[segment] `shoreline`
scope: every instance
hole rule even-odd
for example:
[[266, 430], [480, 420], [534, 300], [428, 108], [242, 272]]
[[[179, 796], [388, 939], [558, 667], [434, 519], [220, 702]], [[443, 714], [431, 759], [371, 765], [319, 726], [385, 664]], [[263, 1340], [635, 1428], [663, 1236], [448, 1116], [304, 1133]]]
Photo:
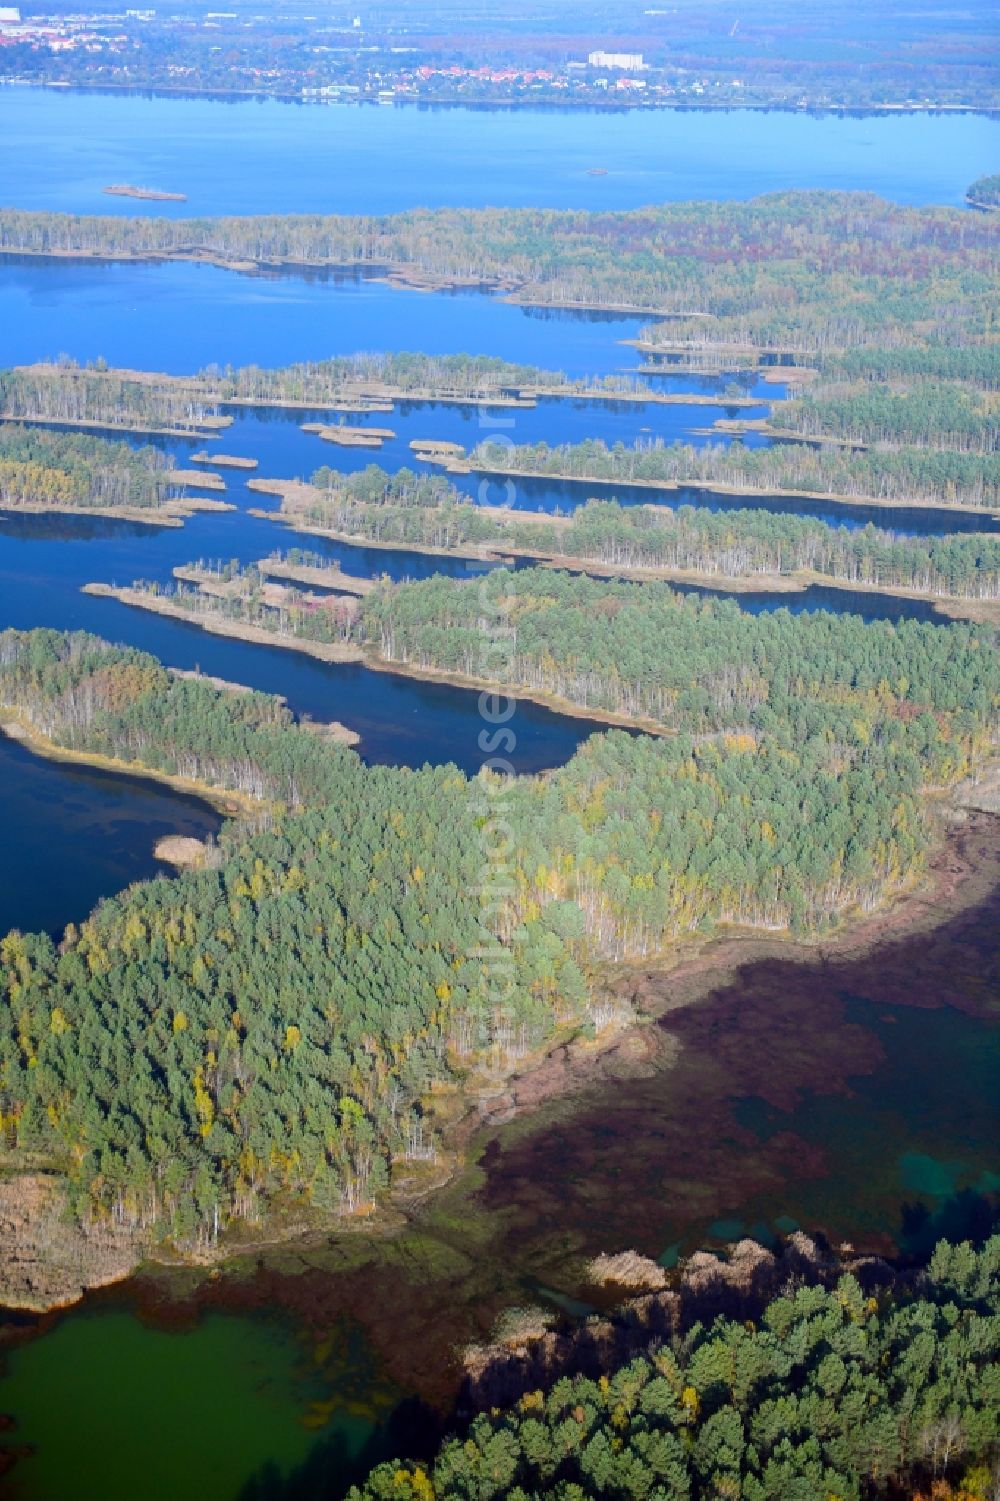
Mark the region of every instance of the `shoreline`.
[[280, 635], [261, 627], [208, 614], [204, 617], [176, 606], [170, 598], [133, 589], [96, 582], [81, 585], [81, 592], [99, 597], [112, 598], [129, 607], [148, 610], [210, 632], [255, 644], [302, 652], [330, 664], [358, 665], [373, 671], [480, 692], [499, 692], [521, 702], [531, 702], [568, 718], [587, 720], [599, 725], [639, 732], [662, 738], [672, 736], [675, 732], [656, 722], [585, 707], [562, 700], [558, 695], [524, 690], [459, 673], [383, 659], [370, 654], [368, 649], [353, 643], [324, 643]]
[[[666, 406], [685, 405], [728, 408], [772, 407], [780, 402], [780, 397], [697, 392], [671, 392], [633, 386], [618, 391], [567, 379], [564, 384], [502, 386], [493, 391], [459, 391], [429, 387], [403, 387], [379, 380], [347, 379], [338, 391], [309, 400], [276, 396], [227, 396], [212, 389], [198, 373], [184, 375], [111, 366], [105, 371], [85, 370], [87, 376], [114, 379], [196, 395], [222, 408], [334, 412], [349, 415], [372, 415], [391, 412], [396, 406], [413, 403], [528, 410], [536, 408], [539, 400], [568, 400], [607, 404], [618, 402]], [[105, 423], [96, 420], [25, 416], [0, 419], [15, 422], [97, 428], [193, 439], [218, 437], [221, 428], [233, 425], [232, 416], [206, 417], [196, 427], [172, 429]], [[42, 376], [61, 373], [51, 362], [41, 361], [15, 367], [18, 372]], [[373, 434], [377, 429], [360, 429]]]
[[[28, 720], [21, 710], [0, 704], [0, 734], [22, 745], [31, 752], [47, 760], [85, 767], [125, 777], [132, 777], [156, 783], [182, 795], [196, 798], [207, 803], [226, 818], [233, 818], [258, 811], [262, 804], [245, 793], [217, 788], [207, 783], [151, 768], [140, 762], [128, 762], [94, 751], [80, 751], [61, 746], [47, 737]], [[253, 691], [234, 685], [233, 691]]]
[[[358, 577], [347, 573], [337, 563], [323, 566], [312, 564], [290, 564], [286, 559], [270, 557], [259, 560], [255, 566], [263, 579], [282, 581], [325, 589], [341, 594], [362, 597], [371, 593], [377, 587], [377, 580]], [[198, 579], [185, 571], [182, 566], [173, 570], [175, 577], [198, 583]]]
[[614, 579], [688, 584], [737, 598], [743, 594], [802, 595], [815, 586], [840, 592], [875, 595], [907, 602], [928, 603], [938, 613], [952, 620], [1000, 625], [1000, 597], [989, 599], [950, 595], [937, 595], [931, 592], [898, 585], [849, 580], [803, 567], [784, 574], [766, 573], [732, 576], [711, 574], [690, 569], [653, 566], [630, 568], [562, 555], [536, 554], [528, 549], [512, 547], [508, 551], [515, 556], [537, 558], [541, 566], [576, 571]]
[[54, 515], [133, 522], [154, 526], [181, 527], [186, 519], [201, 512], [235, 511], [237, 506], [205, 497], [178, 498], [156, 507], [145, 508], [124, 506], [94, 507], [74, 506], [68, 503], [50, 502], [0, 502], [0, 521], [4, 516], [35, 515]]
[[[770, 959], [801, 963], [862, 958], [884, 946], [935, 928], [986, 899], [997, 886], [1000, 860], [1000, 765], [993, 765], [987, 778], [989, 809], [980, 807], [964, 782], [947, 793], [926, 794], [938, 804], [931, 812], [931, 837], [926, 868], [917, 882], [898, 892], [872, 914], [845, 916], [834, 934], [794, 939], [787, 930], [769, 933], [724, 928], [701, 938], [689, 936], [657, 960], [636, 960], [608, 966], [616, 994], [632, 1002], [632, 1018], [608, 1039], [554, 1041], [540, 1061], [511, 1075], [506, 1090], [492, 1101], [476, 1101], [454, 1125], [466, 1147], [479, 1135], [607, 1077], [618, 1079], [647, 1066], [653, 1057], [665, 1058], [660, 1038], [651, 1038], [646, 1030], [674, 1010], [688, 1007], [737, 982], [744, 967]], [[994, 862], [982, 861], [973, 845], [985, 838], [991, 846]], [[669, 994], [656, 992], [669, 983]]]
[[510, 547], [509, 554], [519, 557], [538, 558], [540, 566], [576, 571], [624, 581], [644, 581], [689, 584], [738, 599], [743, 594], [801, 595], [818, 586], [838, 592], [876, 595], [901, 601], [931, 604], [935, 612], [950, 620], [1000, 626], [1000, 596], [991, 599], [952, 595], [940, 595], [906, 586], [846, 579], [804, 567], [783, 574], [765, 573], [735, 576], [715, 575], [690, 569], [652, 566], [631, 568], [563, 555], [536, 554], [529, 549]]
[[95, 419], [42, 416], [33, 414], [15, 415], [0, 413], [0, 422], [31, 426], [48, 426], [78, 430], [91, 430], [108, 433], [123, 433], [144, 436], [158, 436], [195, 441], [204, 441], [219, 436], [215, 426], [176, 428], [151, 426], [135, 423], [124, 423]]
[[[393, 108], [419, 108], [428, 104], [437, 108], [504, 111], [517, 110], [591, 111], [596, 114], [667, 111], [710, 114], [747, 111], [788, 114], [792, 116], [827, 115], [852, 117], [937, 114], [972, 114], [995, 120], [1000, 112], [994, 104], [905, 102], [878, 104], [756, 102], [734, 99], [723, 102], [672, 100], [659, 101], [616, 99], [606, 102], [596, 99], [525, 100], [485, 97], [458, 99], [451, 96], [428, 93], [420, 96], [393, 98]], [[5, 78], [0, 86], [74, 92], [201, 98], [229, 101], [256, 100], [312, 106], [312, 101], [302, 99], [301, 88], [289, 90], [152, 83], [17, 78]], [[375, 96], [337, 99], [332, 104], [343, 108], [382, 107], [382, 102]]]
[[[1000, 595], [995, 599], [939, 594], [902, 585], [847, 579], [803, 567], [784, 573], [765, 572], [742, 575], [731, 575], [669, 565], [621, 565], [569, 554], [549, 552], [502, 539], [449, 547], [407, 540], [368, 539], [362, 535], [326, 527], [281, 510], [269, 511], [253, 508], [248, 514], [283, 525], [294, 534], [320, 537], [361, 549], [369, 548], [414, 553], [422, 556], [445, 557], [498, 566], [519, 558], [535, 561], [539, 566], [584, 573], [598, 578], [690, 584], [719, 593], [737, 596], [747, 593], [802, 594], [814, 585], [849, 592], [876, 594], [902, 600], [928, 603], [948, 619], [1000, 625]], [[552, 526], [558, 530], [572, 519], [541, 512], [518, 512], [506, 507], [477, 506], [477, 510], [499, 519]], [[264, 479], [255, 485], [263, 493], [276, 494], [283, 500], [320, 498], [323, 493], [301, 482]]]
[[[557, 300], [541, 298], [524, 283], [519, 287], [500, 277], [473, 277], [425, 272], [410, 263], [390, 263], [367, 261], [310, 261], [288, 258], [282, 260], [233, 258], [195, 247], [140, 251], [123, 250], [39, 249], [0, 245], [0, 257], [26, 257], [35, 260], [91, 262], [97, 264], [159, 264], [179, 262], [207, 265], [249, 276], [272, 273], [292, 275], [319, 271], [357, 277], [400, 290], [428, 293], [474, 291], [519, 306], [570, 312], [607, 314], [611, 317], [668, 321], [707, 314], [678, 312], [673, 309], [626, 303], [595, 303], [579, 300]], [[666, 346], [644, 345], [635, 339], [618, 342], [652, 350]]]
[[200, 451], [189, 456], [189, 462], [196, 464], [208, 464], [238, 470], [255, 470], [260, 462], [257, 458], [249, 458], [222, 453], [211, 454], [206, 451]]
[[670, 491], [689, 489], [748, 498], [775, 499], [787, 498], [820, 501], [857, 507], [929, 510], [979, 515], [1000, 520], [1000, 507], [964, 502], [949, 503], [939, 500], [882, 498], [870, 496], [851, 496], [830, 492], [803, 490], [794, 488], [762, 489], [704, 480], [660, 480], [588, 475], [570, 475], [523, 469], [476, 467], [467, 458], [462, 459], [428, 459], [446, 472], [509, 479], [539, 479], [562, 484], [615, 486]]
[[512, 555], [513, 549], [505, 547], [497, 551], [491, 543], [473, 544], [452, 548], [426, 543], [402, 542], [363, 538], [358, 535], [295, 519], [279, 510], [269, 511], [259, 508], [250, 508], [247, 513], [257, 519], [272, 521], [282, 525], [296, 535], [321, 537], [361, 549], [411, 552], [433, 557], [449, 557], [468, 562], [502, 563], [505, 557]]
[[138, 590], [97, 582], [81, 585], [81, 593], [114, 600], [129, 607], [141, 609], [186, 623], [210, 633], [242, 640], [249, 643], [274, 646], [299, 651], [329, 663], [339, 662], [364, 664], [363, 649], [355, 645], [314, 642], [285, 637], [253, 625], [220, 617], [203, 617], [177, 606], [170, 598]]
[[[483, 1077], [463, 1093], [460, 1086], [437, 1098], [439, 1107], [456, 1101], [459, 1109], [442, 1121], [442, 1147], [435, 1171], [416, 1183], [403, 1182], [363, 1213], [321, 1221], [282, 1219], [280, 1212], [256, 1234], [240, 1234], [206, 1254], [186, 1254], [171, 1246], [131, 1246], [130, 1266], [105, 1274], [74, 1296], [0, 1303], [41, 1317], [80, 1302], [89, 1291], [127, 1281], [143, 1269], [218, 1274], [222, 1269], [279, 1247], [306, 1254], [312, 1246], [346, 1245], [360, 1234], [371, 1240], [392, 1240], [402, 1229], [417, 1226], [422, 1203], [446, 1189], [461, 1191], [461, 1178], [476, 1169], [477, 1151], [494, 1130], [601, 1081], [626, 1085], [630, 1076], [642, 1077], [654, 1061], [669, 1069], [674, 1054], [653, 1027], [673, 1010], [695, 1005], [738, 980], [743, 967], [772, 959], [801, 963], [859, 958], [895, 942], [939, 926], [985, 900], [997, 885], [996, 859], [1000, 859], [1000, 816], [965, 802], [962, 786], [945, 795], [937, 794], [938, 807], [927, 866], [920, 880], [871, 914], [848, 916], [834, 935], [796, 940], [788, 934], [728, 930], [701, 939], [689, 937], [658, 961], [643, 960], [609, 967], [615, 990], [630, 1006], [629, 1015], [593, 1040], [581, 1036], [577, 1027], [559, 1030], [533, 1055], [500, 1079]], [[1000, 806], [1000, 770], [993, 769], [988, 799]], [[995, 861], [982, 860], [977, 845], [987, 840]]]

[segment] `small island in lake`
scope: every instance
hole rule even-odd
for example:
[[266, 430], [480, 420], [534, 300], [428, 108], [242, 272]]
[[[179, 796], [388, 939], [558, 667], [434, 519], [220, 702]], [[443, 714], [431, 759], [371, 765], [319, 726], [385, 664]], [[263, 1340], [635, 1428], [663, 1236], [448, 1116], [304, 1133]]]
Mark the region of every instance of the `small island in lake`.
[[166, 191], [148, 187], [128, 184], [112, 184], [101, 189], [106, 194], [144, 200], [157, 201], [187, 202], [187, 195], [183, 193]]
[[994, 211], [1000, 209], [1000, 174], [991, 174], [976, 179], [969, 187], [966, 192], [966, 203], [970, 206], [981, 210]]

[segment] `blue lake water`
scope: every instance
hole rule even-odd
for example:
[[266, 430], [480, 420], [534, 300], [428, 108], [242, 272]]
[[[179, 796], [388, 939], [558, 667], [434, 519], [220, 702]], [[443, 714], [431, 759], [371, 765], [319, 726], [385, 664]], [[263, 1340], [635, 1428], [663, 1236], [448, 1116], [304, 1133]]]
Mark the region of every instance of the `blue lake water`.
[[[175, 566], [198, 559], [254, 561], [296, 545], [317, 552], [359, 577], [421, 578], [437, 572], [470, 578], [480, 565], [400, 550], [366, 548], [297, 534], [267, 518], [248, 515], [249, 508], [275, 512], [275, 499], [249, 491], [245, 472], [225, 470], [226, 496], [237, 511], [194, 516], [183, 528], [159, 528], [92, 518], [0, 516], [0, 626], [81, 628], [149, 650], [172, 666], [193, 667], [287, 697], [294, 712], [343, 722], [362, 736], [360, 751], [367, 759], [405, 764], [453, 760], [470, 772], [480, 765], [478, 696], [470, 690], [398, 678], [353, 664], [328, 664], [276, 647], [263, 647], [212, 635], [185, 624], [80, 593], [87, 582], [126, 584], [141, 578], [169, 584]], [[236, 408], [233, 423], [218, 440], [218, 450], [259, 459], [261, 476], [290, 478], [309, 475], [322, 463], [348, 471], [376, 461], [391, 469], [412, 461], [408, 435], [452, 438], [469, 443], [511, 421], [525, 441], [547, 433], [555, 441], [596, 430], [631, 442], [647, 426], [659, 437], [684, 436], [686, 425], [703, 423], [714, 408], [691, 406], [546, 400], [533, 410], [488, 412], [438, 403], [400, 403], [394, 412], [366, 420], [393, 428], [398, 435], [381, 450], [345, 450], [302, 431], [302, 422], [324, 413]], [[525, 479], [516, 483], [515, 503], [526, 509], [571, 511], [591, 494], [616, 495], [627, 503], [696, 504], [718, 509], [743, 506], [745, 499], [691, 490], [667, 491]], [[754, 503], [858, 526], [872, 521], [914, 533], [996, 527], [992, 517], [958, 512], [834, 506], [827, 502], [774, 497]], [[815, 587], [797, 595], [745, 594], [738, 602], [751, 613], [777, 608], [846, 610], [869, 619], [944, 620], [925, 603], [841, 589]], [[561, 763], [595, 725], [523, 702], [519, 707], [516, 765], [526, 772]], [[456, 477], [469, 497], [497, 501], [508, 499], [502, 481], [481, 494], [480, 476]], [[182, 465], [202, 440], [157, 439]]]
[[[345, 448], [302, 430], [305, 424], [342, 420], [324, 409], [307, 410], [230, 408], [233, 421], [217, 440], [108, 433], [138, 446], [151, 443], [167, 453], [178, 467], [191, 468], [190, 455], [199, 450], [256, 459], [259, 467], [253, 471], [225, 470], [226, 500], [245, 508], [277, 510], [277, 500], [248, 489], [248, 478], [309, 478], [323, 465], [342, 473], [355, 473], [373, 464], [392, 473], [405, 466], [417, 472], [435, 472], [436, 466], [417, 459], [409, 444], [430, 438], [459, 443], [470, 450], [480, 440], [519, 444], [576, 442], [599, 435], [607, 444], [681, 440], [694, 446], [729, 441], [706, 428], [716, 416], [739, 412], [721, 400], [718, 406], [544, 399], [533, 409], [501, 409], [435, 402], [399, 402], [391, 413], [346, 417], [348, 425], [384, 428], [396, 435], [377, 448]], [[693, 505], [715, 511], [755, 509], [807, 516], [851, 530], [874, 525], [901, 537], [998, 532], [1000, 521], [987, 509], [965, 511], [947, 507], [837, 503], [817, 495], [733, 494], [686, 485], [675, 489], [607, 482], [473, 473], [446, 476], [469, 501], [528, 511], [570, 514], [591, 498], [615, 499], [624, 505], [650, 504], [666, 508]], [[764, 446], [770, 441], [759, 434], [747, 434], [748, 446]], [[238, 552], [236, 534], [228, 529], [228, 546]], [[248, 535], [241, 526], [239, 542]], [[447, 559], [438, 571], [448, 571]]]
[[[827, 965], [775, 966], [672, 1019], [684, 1038], [678, 1070], [580, 1101], [565, 1134], [516, 1129], [485, 1166], [476, 1215], [492, 1200], [489, 1258], [473, 1225], [463, 1262], [467, 1205], [445, 1224], [447, 1283], [433, 1290], [425, 1235], [357, 1302], [360, 1315], [383, 1318], [382, 1356], [398, 1355], [408, 1333], [424, 1375], [451, 1360], [450, 1342], [481, 1330], [480, 1303], [521, 1299], [532, 1272], [566, 1278], [567, 1227], [592, 1249], [691, 1247], [761, 1223], [915, 1243], [897, 1227], [902, 1200], [937, 1217], [954, 1192], [995, 1183], [994, 1037], [978, 1014], [983, 992], [995, 983], [995, 903], [941, 938], [937, 958], [920, 937], [848, 974]], [[511, 204], [619, 208], [691, 196], [737, 197], [794, 187], [867, 188], [904, 202], [959, 202], [969, 180], [996, 167], [1000, 131], [984, 117], [815, 118], [748, 112], [611, 114], [331, 108], [0, 88], [0, 175], [0, 203], [99, 213], [385, 212], [421, 204]], [[40, 1501], [68, 1495], [275, 1495], [328, 1435], [354, 1455], [385, 1408], [371, 1400], [376, 1382], [327, 1337], [337, 1326], [318, 1293], [340, 1287], [338, 1252], [310, 1284], [309, 1343], [261, 1318], [205, 1321], [183, 1338], [152, 1330], [99, 1298], [11, 1356], [0, 1409], [14, 1413], [13, 1441], [38, 1446], [13, 1472], [18, 1495]], [[636, 369], [639, 320], [530, 311], [476, 293], [425, 296], [354, 278], [235, 275], [210, 266], [100, 264], [0, 262], [0, 366], [59, 354], [184, 373], [214, 362], [276, 364], [368, 349], [485, 352], [587, 376]], [[284, 695], [295, 712], [349, 724], [370, 761], [479, 763], [477, 694], [224, 638], [79, 592], [85, 581], [169, 580], [173, 566], [200, 557], [251, 560], [296, 544], [322, 553], [359, 576], [475, 572], [465, 562], [303, 538], [246, 511], [276, 504], [227, 471], [227, 495], [240, 509], [168, 530], [92, 518], [0, 518], [0, 626], [84, 628], [153, 652], [163, 660]], [[211, 809], [148, 783], [42, 761], [0, 737], [0, 925], [58, 930], [100, 897], [159, 869], [151, 850], [161, 832], [208, 834], [219, 822]], [[309, 415], [241, 412], [217, 448], [259, 458], [261, 476], [408, 463], [412, 436], [472, 441], [501, 432], [520, 442], [684, 437], [725, 409], [543, 402], [531, 413], [406, 403], [371, 421], [398, 431], [383, 450], [352, 453], [300, 432]], [[751, 502], [853, 526], [873, 521], [905, 534], [997, 529], [994, 518], [939, 510], [838, 507], [820, 500], [774, 497]], [[591, 494], [618, 494], [622, 501], [738, 508], [745, 498], [519, 479], [516, 503], [527, 509], [572, 510]], [[532, 771], [563, 762], [596, 726], [521, 702], [514, 720], [519, 768]], [[871, 618], [939, 619], [926, 604], [816, 587], [796, 596], [741, 595], [743, 609], [850, 609]], [[101, 187], [123, 179], [187, 192], [183, 206], [106, 198]], [[721, 395], [725, 382], [667, 373], [655, 379], [669, 389]], [[911, 992], [922, 986], [947, 1011], [914, 1014]], [[782, 1079], [800, 1092], [793, 1106], [768, 1097]], [[300, 1283], [306, 1265], [295, 1249], [288, 1288]], [[862, 994], [871, 1015], [847, 1006], [841, 992]], [[747, 381], [751, 394], [775, 397], [781, 389]], [[320, 1494], [301, 1471], [296, 1494]], [[183, 460], [192, 444], [163, 443]]]
[[[80, 593], [80, 584], [93, 579], [127, 584], [137, 577], [168, 579], [173, 565], [200, 556], [234, 556], [233, 536], [220, 531], [231, 517], [201, 517], [184, 529], [164, 529], [52, 518], [28, 521], [18, 518], [0, 523], [0, 627], [82, 629], [153, 653], [171, 667], [192, 668], [286, 697], [294, 713], [343, 722], [362, 736], [361, 751], [368, 760], [406, 765], [454, 761], [467, 771], [476, 771], [484, 758], [477, 741], [482, 724], [476, 691], [392, 676], [354, 664], [328, 664], [280, 647], [266, 647], [214, 635], [190, 625]], [[515, 765], [529, 772], [562, 763], [598, 725], [522, 701], [517, 707]], [[269, 522], [240, 517], [245, 532], [236, 551], [250, 559], [273, 551], [278, 530]]]
[[153, 857], [154, 844], [164, 835], [179, 834], [202, 839], [217, 832], [223, 820], [205, 802], [179, 794], [152, 781], [44, 759], [0, 733], [0, 935], [15, 927], [61, 934], [66, 922], [85, 918], [98, 900], [136, 881], [173, 870]]
[[[864, 189], [905, 202], [960, 202], [969, 181], [996, 168], [1000, 135], [996, 121], [976, 115], [815, 116], [756, 111], [703, 112], [670, 110], [639, 112], [521, 109], [313, 107], [275, 101], [235, 101], [9, 87], [0, 89], [0, 134], [19, 143], [0, 163], [0, 202], [22, 207], [92, 213], [192, 215], [300, 212], [383, 213], [419, 206], [530, 206], [621, 209], [661, 201], [701, 198], [741, 198], [793, 188]], [[109, 198], [102, 187], [121, 181], [187, 193], [183, 205]], [[605, 168], [608, 176], [588, 176], [593, 167]]]
[[[469, 451], [484, 440], [518, 444], [580, 442], [599, 434], [607, 444], [682, 441], [698, 446], [711, 442], [726, 443], [728, 438], [701, 431], [722, 416], [767, 415], [766, 406], [741, 408], [725, 405], [670, 405], [636, 401], [588, 401], [552, 398], [540, 400], [534, 408], [497, 408], [426, 401], [399, 401], [391, 413], [339, 415], [323, 409], [304, 410], [233, 407], [225, 409], [234, 421], [215, 439], [165, 443], [181, 463], [195, 449], [258, 459], [260, 475], [307, 478], [323, 465], [349, 474], [374, 464], [392, 473], [403, 467], [427, 471], [433, 467], [416, 459], [410, 443], [429, 439], [459, 443]], [[377, 448], [344, 448], [302, 428], [316, 422], [378, 429], [396, 434]], [[449, 476], [473, 497], [479, 490], [478, 476]], [[767, 445], [769, 440], [756, 433], [748, 434], [751, 446]]]
[[111, 364], [186, 374], [212, 363], [272, 366], [360, 351], [417, 350], [426, 353], [485, 353], [581, 375], [634, 370], [638, 353], [617, 341], [637, 336], [642, 319], [524, 308], [476, 292], [437, 294], [400, 290], [367, 279], [234, 273], [214, 266], [177, 262], [162, 264], [68, 262], [4, 257], [0, 259], [0, 360], [11, 366], [65, 353], [83, 362], [103, 355]]

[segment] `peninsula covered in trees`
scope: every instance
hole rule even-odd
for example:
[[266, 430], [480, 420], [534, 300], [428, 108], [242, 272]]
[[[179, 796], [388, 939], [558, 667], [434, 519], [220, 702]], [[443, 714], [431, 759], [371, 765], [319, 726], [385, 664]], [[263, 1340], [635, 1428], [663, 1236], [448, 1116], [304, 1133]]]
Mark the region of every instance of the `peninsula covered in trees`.
[[[381, 411], [402, 398], [470, 403], [529, 404], [540, 394], [564, 396], [635, 397], [652, 402], [679, 399], [657, 393], [637, 379], [626, 376], [571, 380], [565, 373], [482, 355], [427, 356], [403, 352], [395, 355], [352, 355], [270, 369], [257, 366], [210, 368], [189, 376], [109, 369], [102, 360], [82, 367], [70, 360], [0, 371], [0, 415], [11, 419], [202, 436], [230, 425], [225, 409], [232, 406], [329, 407], [346, 411]], [[739, 406], [747, 399], [732, 393], [726, 403]], [[715, 399], [684, 396], [683, 400]]]
[[[593, 966], [654, 955], [718, 923], [814, 932], [858, 905], [867, 910], [918, 879], [928, 838], [924, 788], [948, 786], [976, 765], [990, 743], [1000, 668], [988, 637], [964, 627], [881, 627], [832, 616], [745, 618], [731, 606], [698, 605], [663, 590], [533, 574], [496, 580], [520, 626], [513, 676], [657, 716], [672, 736], [596, 735], [558, 772], [513, 780], [504, 790], [512, 879], [500, 894], [479, 892], [486, 783], [470, 783], [453, 768], [367, 768], [350, 752], [293, 723], [277, 701], [171, 676], [150, 657], [85, 636], [8, 632], [0, 636], [0, 706], [49, 744], [242, 792], [258, 800], [261, 817], [228, 825], [212, 862], [108, 899], [57, 946], [44, 935], [11, 933], [0, 945], [0, 1092], [10, 1165], [61, 1173], [78, 1215], [137, 1237], [209, 1245], [218, 1233], [289, 1206], [305, 1214], [353, 1213], [391, 1186], [394, 1164], [437, 1151], [436, 1084], [454, 1087], [483, 1069], [505, 1069], [560, 1030], [600, 1027], [612, 1013]], [[363, 602], [390, 655], [468, 666], [476, 594], [438, 579]], [[513, 978], [499, 1008], [489, 979], [495, 968]]]
[[660, 441], [610, 447], [600, 439], [551, 446], [544, 442], [515, 446], [490, 441], [477, 446], [468, 456], [448, 455], [443, 460], [447, 469], [497, 474], [549, 476], [562, 479], [671, 488], [690, 483], [740, 492], [821, 494], [835, 500], [865, 500], [903, 504], [956, 504], [990, 507], [1000, 506], [1000, 454], [913, 446], [861, 449], [785, 444], [749, 449], [737, 444], [710, 444], [699, 448], [679, 441], [667, 446]]
[[603, 572], [688, 576], [718, 584], [746, 580], [762, 587], [809, 573], [833, 582], [887, 590], [916, 591], [931, 597], [990, 601], [1000, 597], [1000, 538], [976, 534], [904, 539], [872, 526], [854, 530], [805, 517], [748, 508], [721, 513], [695, 506], [622, 505], [614, 501], [588, 500], [570, 516], [538, 516], [473, 504], [443, 477], [418, 475], [405, 469], [391, 476], [375, 464], [345, 476], [325, 467], [314, 474], [310, 485], [283, 485], [281, 511], [271, 514], [299, 530], [364, 544], [495, 559], [513, 554]]
[[[675, 1501], [735, 1496], [758, 1501], [912, 1497], [914, 1501], [980, 1501], [994, 1494], [1000, 1405], [995, 1381], [1000, 1344], [1000, 1238], [976, 1247], [939, 1243], [924, 1276], [887, 1285], [862, 1263], [828, 1287], [799, 1277], [745, 1321], [732, 1314], [678, 1328], [675, 1292], [626, 1305], [614, 1319], [560, 1341], [537, 1334], [514, 1352], [499, 1344], [479, 1358], [513, 1368], [515, 1398], [493, 1404], [440, 1446], [430, 1463], [399, 1460], [381, 1465], [348, 1494], [351, 1501], [479, 1501], [599, 1498]], [[532, 1345], [560, 1349], [554, 1372], [531, 1381]], [[599, 1341], [622, 1346], [599, 1370], [593, 1352]]]
[[[336, 594], [320, 600], [267, 584], [261, 570], [228, 565], [220, 571], [181, 568], [175, 590], [138, 583], [128, 590], [90, 586], [142, 608], [160, 609], [239, 636], [242, 627], [293, 648], [330, 647], [330, 657], [371, 661], [404, 672], [453, 675], [481, 681], [479, 620], [486, 600], [516, 629], [516, 649], [497, 670], [497, 680], [515, 691], [674, 732], [713, 733], [744, 728], [779, 705], [781, 714], [799, 714], [798, 685], [830, 678], [834, 702], [855, 683], [853, 663], [861, 649], [870, 665], [877, 644], [881, 661], [876, 681], [913, 683], [898, 654], [924, 636], [929, 660], [956, 650], [959, 640], [970, 650], [967, 707], [978, 702], [986, 715], [998, 670], [992, 630], [922, 625], [866, 626], [859, 618], [821, 613], [798, 619], [779, 611], [748, 617], [731, 602], [684, 596], [663, 583], [612, 582], [541, 569], [497, 570], [477, 583], [442, 577], [397, 585], [384, 579], [357, 598]], [[967, 767], [986, 743], [975, 734], [958, 757]], [[845, 660], [839, 669], [826, 656], [841, 651]]]
[[995, 238], [991, 219], [944, 207], [902, 207], [870, 194], [842, 192], [784, 192], [740, 202], [688, 202], [609, 213], [533, 209], [415, 210], [388, 216], [268, 216], [195, 220], [68, 215], [6, 208], [0, 211], [0, 252], [62, 257], [179, 258], [217, 262], [245, 270], [269, 266], [352, 267], [422, 285], [490, 287], [523, 302], [550, 306], [623, 307], [679, 320], [676, 338], [702, 345], [751, 343], [811, 354], [870, 344], [982, 343], [987, 329], [983, 316], [995, 292]]

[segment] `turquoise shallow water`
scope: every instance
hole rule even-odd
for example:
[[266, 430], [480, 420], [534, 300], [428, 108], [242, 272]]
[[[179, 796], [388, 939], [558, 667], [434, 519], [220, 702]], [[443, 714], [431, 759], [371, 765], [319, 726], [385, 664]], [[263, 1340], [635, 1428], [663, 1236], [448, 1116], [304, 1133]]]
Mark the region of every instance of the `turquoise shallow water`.
[[[954, 1239], [988, 1233], [1000, 1191], [1000, 1117], [993, 1087], [1000, 1063], [999, 990], [996, 945], [1000, 892], [940, 927], [848, 961], [746, 965], [737, 981], [663, 1020], [681, 1048], [675, 1063], [649, 1075], [596, 1086], [487, 1136], [479, 1170], [426, 1205], [400, 1241], [278, 1247], [254, 1267], [204, 1283], [189, 1301], [171, 1304], [169, 1276], [95, 1296], [40, 1337], [8, 1353], [0, 1410], [17, 1420], [0, 1442], [38, 1447], [14, 1466], [5, 1496], [14, 1501], [123, 1501], [210, 1496], [230, 1501], [305, 1501], [336, 1494], [355, 1457], [412, 1448], [424, 1420], [402, 1441], [384, 1434], [397, 1400], [408, 1393], [453, 1395], [459, 1376], [453, 1348], [485, 1334], [500, 1307], [538, 1300], [574, 1316], [587, 1305], [581, 1267], [595, 1252], [632, 1246], [669, 1266], [699, 1246], [721, 1247], [747, 1232], [765, 1242], [798, 1228], [862, 1248], [923, 1258], [942, 1234]], [[345, 1312], [361, 1327], [353, 1340], [344, 1333]]]

